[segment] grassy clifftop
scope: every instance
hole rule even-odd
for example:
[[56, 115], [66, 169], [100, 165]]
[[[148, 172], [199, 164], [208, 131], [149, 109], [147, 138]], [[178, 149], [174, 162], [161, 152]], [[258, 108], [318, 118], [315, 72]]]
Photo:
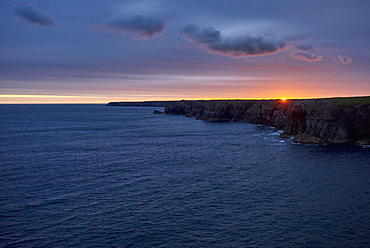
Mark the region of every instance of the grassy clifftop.
[[325, 100], [330, 101], [342, 106], [352, 105], [361, 104], [370, 104], [370, 96], [365, 96], [363, 97], [342, 97], [334, 98], [322, 99]]

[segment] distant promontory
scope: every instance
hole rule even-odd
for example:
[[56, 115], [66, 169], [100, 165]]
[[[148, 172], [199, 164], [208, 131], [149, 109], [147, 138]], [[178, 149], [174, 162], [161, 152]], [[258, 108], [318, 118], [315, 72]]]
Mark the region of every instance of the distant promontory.
[[349, 143], [363, 145], [370, 145], [370, 97], [352, 97], [348, 98], [304, 99], [278, 100], [197, 100], [134, 102], [112, 102], [107, 104], [107, 106], [130, 106], [165, 107], [165, 113], [183, 115], [207, 121], [228, 122], [243, 121], [251, 123], [272, 126], [277, 128], [283, 130], [281, 137], [293, 137], [293, 142], [312, 144], [339, 143]]

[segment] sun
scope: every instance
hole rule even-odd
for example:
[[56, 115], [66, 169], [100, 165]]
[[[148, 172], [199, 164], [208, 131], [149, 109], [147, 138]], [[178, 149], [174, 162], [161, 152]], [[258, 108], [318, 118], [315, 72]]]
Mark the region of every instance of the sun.
[[288, 99], [286, 98], [281, 98], [281, 101], [286, 101]]

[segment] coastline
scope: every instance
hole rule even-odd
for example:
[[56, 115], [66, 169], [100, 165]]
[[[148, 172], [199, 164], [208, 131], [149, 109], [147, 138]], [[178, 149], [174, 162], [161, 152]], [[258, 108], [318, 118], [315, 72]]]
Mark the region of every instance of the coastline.
[[308, 144], [324, 144], [333, 143], [337, 144], [346, 143], [360, 145], [370, 145], [370, 97], [351, 97], [346, 98], [307, 99], [280, 100], [193, 100], [171, 101], [129, 102], [115, 102], [109, 103], [105, 106], [132, 106], [165, 107], [165, 113], [170, 114], [183, 115], [207, 121], [228, 122], [244, 121], [249, 123], [267, 125], [283, 130], [280, 138], [293, 138], [293, 142]]

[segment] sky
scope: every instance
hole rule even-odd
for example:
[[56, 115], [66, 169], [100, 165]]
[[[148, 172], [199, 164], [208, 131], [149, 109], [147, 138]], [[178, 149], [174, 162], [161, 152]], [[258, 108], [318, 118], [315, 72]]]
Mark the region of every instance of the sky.
[[370, 95], [370, 0], [252, 0], [118, 0], [65, 0], [61, 1], [51, 0], [0, 0], [0, 103], [105, 103], [113, 101], [173, 100], [192, 99], [253, 99], [338, 97]]

